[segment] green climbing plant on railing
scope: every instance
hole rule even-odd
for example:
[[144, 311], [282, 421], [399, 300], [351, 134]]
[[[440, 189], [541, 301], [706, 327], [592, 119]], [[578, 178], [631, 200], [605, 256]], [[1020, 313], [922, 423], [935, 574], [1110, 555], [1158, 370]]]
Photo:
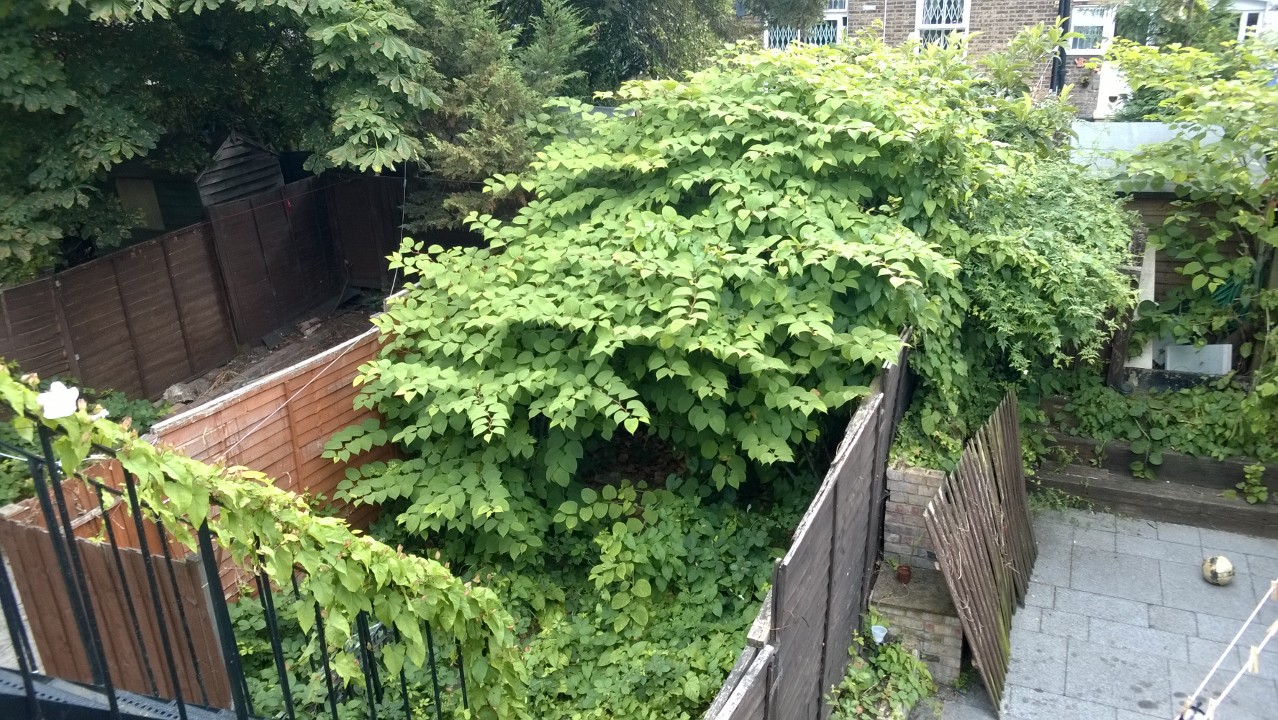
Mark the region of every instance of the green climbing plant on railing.
[[[433, 560], [407, 554], [353, 530], [341, 519], [316, 515], [300, 497], [275, 487], [264, 474], [244, 468], [211, 465], [144, 441], [125, 424], [116, 423], [60, 390], [42, 402], [35, 376], [14, 377], [7, 367], [0, 366], [0, 400], [12, 414], [11, 423], [20, 436], [31, 442], [37, 422], [56, 432], [53, 449], [65, 473], [80, 469], [95, 461], [95, 447], [111, 448], [122, 467], [135, 476], [139, 499], [179, 542], [195, 551], [197, 545], [192, 529], [207, 521], [217, 541], [243, 567], [261, 569], [278, 585], [288, 587], [297, 571], [301, 571], [297, 620], [306, 633], [314, 626], [314, 603], [324, 610], [326, 642], [340, 648], [352, 637], [356, 615], [365, 611], [396, 633], [400, 640], [384, 648], [382, 658], [393, 674], [406, 663], [422, 667], [428, 653], [421, 626], [429, 622], [438, 634], [456, 638], [467, 657], [467, 679], [472, 695], [471, 717], [504, 720], [522, 717], [527, 675], [515, 637], [513, 620], [491, 590], [455, 577], [445, 565]], [[345, 678], [358, 681], [360, 673], [353, 658], [341, 655], [334, 669]]]

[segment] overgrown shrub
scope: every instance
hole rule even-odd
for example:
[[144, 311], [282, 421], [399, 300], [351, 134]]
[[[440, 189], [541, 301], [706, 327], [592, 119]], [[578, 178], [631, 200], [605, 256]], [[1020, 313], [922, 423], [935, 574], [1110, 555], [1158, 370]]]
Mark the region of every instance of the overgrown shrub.
[[[465, 537], [475, 552], [516, 556], [539, 548], [555, 524], [553, 510], [579, 493], [578, 463], [617, 433], [647, 433], [668, 441], [695, 470], [727, 488], [806, 459], [805, 448], [853, 406], [883, 363], [896, 358], [903, 328], [915, 330], [914, 363], [933, 418], [928, 434], [949, 434], [973, 360], [1010, 375], [1034, 362], [1092, 355], [1106, 333], [1105, 309], [1126, 304], [1121, 275], [1106, 263], [1127, 245], [1120, 213], [1091, 182], [1070, 170], [1054, 145], [1069, 117], [1056, 99], [1037, 103], [1005, 79], [1039, 66], [1061, 34], [1038, 27], [996, 74], [968, 65], [960, 48], [888, 47], [871, 36], [840, 46], [723, 55], [714, 66], [687, 79], [628, 83], [618, 94], [625, 112], [613, 117], [587, 116], [581, 128], [546, 147], [526, 175], [495, 177], [489, 190], [536, 196], [511, 222], [473, 215], [492, 248], [448, 250], [408, 242], [392, 261], [414, 282], [378, 321], [386, 340], [381, 356], [361, 369], [359, 405], [378, 409], [384, 419], [338, 433], [331, 455], [343, 459], [374, 445], [397, 443], [410, 458], [353, 472], [341, 492], [352, 502], [398, 502], [400, 524], [415, 535]], [[1068, 229], [1071, 209], [1086, 205], [1093, 217], [1085, 237]]]
[[[745, 643], [745, 635], [770, 584], [773, 560], [781, 555], [817, 481], [809, 476], [759, 489], [746, 499], [712, 497], [710, 484], [670, 477], [659, 487], [627, 482], [588, 489], [559, 509], [561, 530], [546, 539], [555, 562], [539, 567], [507, 560], [461, 567], [461, 571], [481, 577], [513, 612], [526, 650], [522, 657], [531, 675], [528, 702], [529, 718], [595, 720], [622, 718], [661, 720], [697, 717], [713, 698]], [[256, 600], [246, 598], [233, 611], [256, 711], [274, 717], [283, 707], [264, 617]], [[293, 689], [301, 715], [323, 715], [326, 687], [319, 658], [294, 619], [298, 611], [287, 592], [276, 595]], [[409, 703], [418, 717], [434, 717], [432, 684], [427, 667], [408, 669]], [[440, 678], [446, 715], [460, 703], [452, 649], [440, 647]], [[338, 682], [342, 718], [367, 718], [364, 691], [357, 685]], [[413, 549], [422, 541], [393, 524], [374, 531]], [[398, 712], [403, 703], [397, 680], [385, 683], [384, 711]], [[353, 662], [353, 647], [340, 661]]]

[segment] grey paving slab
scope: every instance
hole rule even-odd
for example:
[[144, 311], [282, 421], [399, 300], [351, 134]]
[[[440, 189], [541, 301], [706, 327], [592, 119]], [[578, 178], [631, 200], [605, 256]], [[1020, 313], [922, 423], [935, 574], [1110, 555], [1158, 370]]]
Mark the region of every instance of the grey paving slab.
[[1115, 528], [1116, 532], [1129, 537], [1139, 537], [1144, 538], [1157, 539], [1157, 523], [1153, 521], [1134, 518], [1124, 518], [1120, 517], [1115, 520]]
[[1074, 533], [1074, 545], [1114, 553], [1116, 549], [1116, 533], [1108, 530], [1077, 528]]
[[1014, 630], [1018, 629], [1038, 632], [1041, 628], [1041, 620], [1045, 609], [1029, 605], [1015, 610], [1014, 622], [1013, 623]]
[[1202, 545], [1199, 529], [1195, 527], [1165, 523], [1156, 523], [1156, 530], [1158, 539], [1173, 542], [1197, 546]]
[[[1146, 720], [1170, 717], [1224, 651], [1225, 658], [1217, 690], [1247, 661], [1247, 647], [1258, 643], [1269, 624], [1278, 621], [1278, 602], [1266, 607], [1232, 650], [1225, 649], [1278, 573], [1278, 542], [1185, 526], [1067, 510], [1035, 517], [1034, 525], [1040, 551], [1025, 607], [1012, 618], [1011, 659], [1001, 720], [1055, 720], [1062, 718], [1093, 720]], [[1278, 649], [1263, 652], [1259, 674], [1245, 676], [1223, 706], [1219, 720], [1278, 720]], [[1235, 562], [1235, 583], [1222, 588], [1206, 584], [1201, 577], [1201, 561], [1209, 554], [1223, 554]], [[959, 701], [946, 703], [941, 720], [995, 720], [993, 709]]]
[[1061, 695], [1065, 693], [1067, 648], [1068, 641], [1034, 632], [1021, 633], [1014, 627], [1011, 639], [1011, 653], [1006, 683], [1023, 688]]
[[1149, 604], [1100, 594], [1064, 588], [1059, 588], [1056, 592], [1054, 608], [1075, 614], [1101, 618], [1143, 627], [1149, 627]]
[[1040, 631], [1045, 634], [1060, 637], [1070, 637], [1081, 640], [1087, 640], [1089, 631], [1089, 618], [1085, 616], [1060, 610], [1043, 610], [1040, 620]]
[[[1243, 675], [1220, 706], [1217, 717], [1229, 720], [1273, 720], [1278, 714], [1278, 688], [1273, 680], [1251, 675]], [[1178, 710], [1186, 696], [1194, 691], [1209, 671], [1209, 667], [1198, 667], [1190, 665], [1172, 665], [1170, 677], [1173, 698], [1167, 708], [1170, 712]], [[1205, 691], [1206, 696], [1214, 698], [1227, 686], [1238, 668], [1223, 668], [1209, 682]]]
[[1278, 540], [1264, 538], [1260, 538], [1215, 530], [1201, 529], [1202, 545], [1216, 547], [1232, 552], [1278, 559]]
[[1172, 661], [1188, 662], [1187, 638], [1183, 635], [1150, 628], [1143, 628], [1096, 618], [1089, 618], [1089, 640], [1095, 645], [1126, 649], [1165, 658]]
[[1170, 607], [1194, 611], [1209, 612], [1214, 615], [1241, 620], [1247, 618], [1256, 606], [1259, 598], [1252, 584], [1245, 580], [1245, 575], [1226, 586], [1211, 585], [1202, 579], [1201, 569], [1179, 563], [1160, 561], [1164, 604]]
[[1054, 604], [1055, 587], [1031, 580], [1024, 603], [1028, 606], [1043, 608], [1052, 608]]
[[1073, 550], [1073, 560], [1070, 585], [1072, 589], [1147, 603], [1158, 604], [1162, 602], [1163, 589], [1160, 574], [1159, 562], [1140, 557], [1096, 550], [1076, 545]]
[[1063, 718], [1085, 718], [1089, 720], [1116, 720], [1116, 712], [1114, 708], [1083, 699], [1068, 697], [1037, 691], [1023, 689], [1019, 691], [1008, 693], [1005, 699], [1002, 720], [1059, 720]]
[[1118, 535], [1116, 539], [1117, 549], [1119, 553], [1150, 559], [1172, 561], [1192, 565], [1201, 565], [1204, 556], [1200, 547], [1196, 545], [1190, 545], [1147, 537], [1124, 535]]
[[1170, 688], [1168, 672], [1170, 662], [1165, 658], [1096, 643], [1071, 642], [1068, 654], [1066, 696], [1138, 713], [1154, 711], [1168, 706]]
[[1149, 626], [1156, 629], [1177, 633], [1189, 637], [1197, 637], [1197, 619], [1195, 614], [1191, 611], [1161, 606], [1150, 606], [1149, 611]]
[[1073, 530], [1066, 528], [1069, 532], [1065, 534], [1066, 539], [1062, 541], [1055, 540], [1047, 541], [1039, 539], [1039, 551], [1036, 559], [1032, 577], [1033, 581], [1042, 584], [1060, 587], [1068, 587], [1070, 583], [1070, 575], [1072, 562]]

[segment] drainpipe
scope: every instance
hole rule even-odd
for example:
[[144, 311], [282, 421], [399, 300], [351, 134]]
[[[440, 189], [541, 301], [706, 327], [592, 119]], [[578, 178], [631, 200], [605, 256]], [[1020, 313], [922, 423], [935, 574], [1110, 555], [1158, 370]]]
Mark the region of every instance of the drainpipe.
[[[1058, 49], [1057, 55], [1053, 60], [1050, 89], [1055, 92], [1059, 93], [1065, 88], [1066, 66], [1067, 57], [1065, 49], [1062, 47]], [[1067, 21], [1071, 13], [1071, 0], [1059, 0], [1058, 13], [1058, 20]]]

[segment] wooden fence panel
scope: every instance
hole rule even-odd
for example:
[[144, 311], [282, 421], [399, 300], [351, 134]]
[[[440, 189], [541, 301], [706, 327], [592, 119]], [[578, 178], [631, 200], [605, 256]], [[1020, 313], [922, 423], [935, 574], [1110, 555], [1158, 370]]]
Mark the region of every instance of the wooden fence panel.
[[1001, 701], [1009, 658], [1011, 618], [1016, 604], [1023, 600], [1036, 553], [1024, 485], [1016, 397], [1010, 393], [983, 428], [964, 450], [957, 471], [947, 476], [923, 516], [934, 541], [938, 562], [956, 605], [977, 668], [996, 707]]
[[226, 298], [220, 281], [221, 271], [213, 248], [211, 227], [205, 223], [165, 236], [160, 243], [167, 265], [192, 375], [205, 372], [222, 364], [235, 355], [237, 348]]
[[210, 206], [208, 210], [213, 230], [216, 253], [222, 273], [221, 282], [225, 286], [236, 337], [242, 343], [262, 337], [278, 327], [275, 296], [259, 239], [251, 198]]
[[[375, 416], [374, 412], [353, 408], [358, 389], [353, 385], [359, 366], [375, 357], [379, 348], [377, 330], [372, 329], [360, 336], [209, 403], [155, 424], [151, 432], [156, 441], [200, 460], [240, 465], [269, 474], [280, 488], [332, 500], [347, 468], [394, 457], [394, 448], [378, 448], [342, 464], [322, 457], [325, 444], [335, 431]], [[377, 517], [375, 508], [353, 508], [334, 503], [350, 523], [364, 529]], [[228, 557], [220, 565], [224, 592], [234, 594], [242, 576]]]
[[[847, 661], [847, 653], [861, 616], [863, 599], [867, 594], [867, 554], [863, 548], [877, 538], [876, 526], [871, 523], [873, 501], [877, 495], [874, 483], [875, 454], [883, 395], [879, 394], [870, 398], [854, 416], [832, 467], [834, 500], [834, 520], [831, 553], [830, 592], [825, 628], [824, 673], [819, 691], [822, 697], [841, 682]], [[830, 709], [822, 702], [821, 718], [827, 717]]]
[[403, 189], [402, 181], [397, 178], [376, 178], [360, 177], [347, 179], [328, 185], [326, 192], [330, 223], [344, 262], [349, 282], [356, 287], [390, 290], [392, 277], [385, 257], [398, 249], [401, 235], [399, 223]]
[[198, 226], [139, 244], [40, 281], [0, 291], [0, 306], [4, 323], [0, 341], [0, 357], [17, 361], [24, 370], [48, 376], [73, 376], [88, 386], [119, 390], [135, 396], [155, 398], [174, 383], [191, 378], [229, 359], [237, 351], [208, 235]]
[[[769, 650], [765, 689], [761, 690], [757, 671], [749, 688], [745, 676], [730, 674], [706, 717], [710, 720], [781, 720], [825, 718], [831, 713], [823, 700], [840, 681], [847, 667], [849, 648], [867, 604], [875, 562], [881, 543], [883, 505], [886, 500], [886, 457], [909, 394], [909, 374], [904, 365], [909, 351], [904, 346], [896, 362], [886, 365], [851, 420], [828, 471], [796, 532], [787, 554], [777, 564], [769, 597], [770, 612], [761, 613], [749, 641], [761, 647], [756, 662]], [[760, 622], [767, 627], [756, 634]]]
[[296, 259], [300, 286], [300, 305], [303, 311], [320, 304], [341, 292], [342, 278], [332, 231], [328, 224], [324, 192], [316, 179], [309, 178], [284, 186], [281, 193], [292, 239], [293, 253]]
[[812, 720], [818, 717], [821, 704], [820, 691], [822, 683], [826, 616], [828, 607], [831, 554], [830, 550], [833, 537], [834, 497], [832, 483], [823, 483], [796, 530], [794, 542], [785, 556], [776, 566], [773, 587], [773, 644], [776, 648], [776, 663], [769, 685], [768, 720]]
[[720, 709], [713, 715], [707, 714], [708, 720], [765, 720], [769, 718], [767, 705], [769, 688], [772, 684], [770, 677], [775, 668], [775, 647], [767, 645], [757, 651], [744, 674], [731, 686], [731, 690]]
[[[112, 682], [118, 688], [149, 695], [158, 690], [163, 697], [175, 697], [173, 678], [160, 669], [167, 667], [159, 620], [162, 615], [170, 640], [178, 687], [186, 700], [225, 708], [231, 705], [229, 680], [214, 633], [200, 563], [196, 557], [173, 561], [171, 575], [162, 556], [154, 556], [159, 606], [147, 588], [144, 555], [135, 549], [121, 548], [117, 557], [110, 546], [83, 538], [76, 539], [84, 578]], [[44, 674], [75, 681], [92, 682], [92, 676], [50, 535], [43, 527], [0, 519], [0, 548], [12, 567], [14, 583], [26, 607], [31, 636], [42, 661]], [[126, 602], [132, 602], [141, 630], [135, 634]], [[182, 631], [182, 611], [191, 630], [190, 636]], [[119, 574], [117, 562], [124, 567], [124, 575]]]
[[158, 243], [146, 243], [111, 256], [110, 260], [117, 282], [142, 385], [141, 397], [152, 397], [162, 394], [168, 386], [196, 375], [196, 370], [190, 362], [175, 293], [166, 265], [164, 247]]
[[139, 360], [115, 269], [109, 258], [72, 268], [58, 276], [59, 293], [67, 321], [71, 345], [79, 359], [79, 379], [86, 384], [112, 388], [136, 396], [145, 394]]
[[60, 317], [53, 278], [46, 278], [0, 291], [0, 358], [18, 362], [24, 371], [37, 373], [43, 377], [72, 373], [72, 358], [65, 339], [65, 327]]
[[244, 199], [208, 207], [217, 255], [222, 267], [222, 281], [226, 288], [237, 338], [242, 342], [254, 342], [340, 292], [339, 275], [330, 233], [326, 232], [320, 220], [322, 213], [317, 204], [321, 202], [313, 179], [307, 179]]

